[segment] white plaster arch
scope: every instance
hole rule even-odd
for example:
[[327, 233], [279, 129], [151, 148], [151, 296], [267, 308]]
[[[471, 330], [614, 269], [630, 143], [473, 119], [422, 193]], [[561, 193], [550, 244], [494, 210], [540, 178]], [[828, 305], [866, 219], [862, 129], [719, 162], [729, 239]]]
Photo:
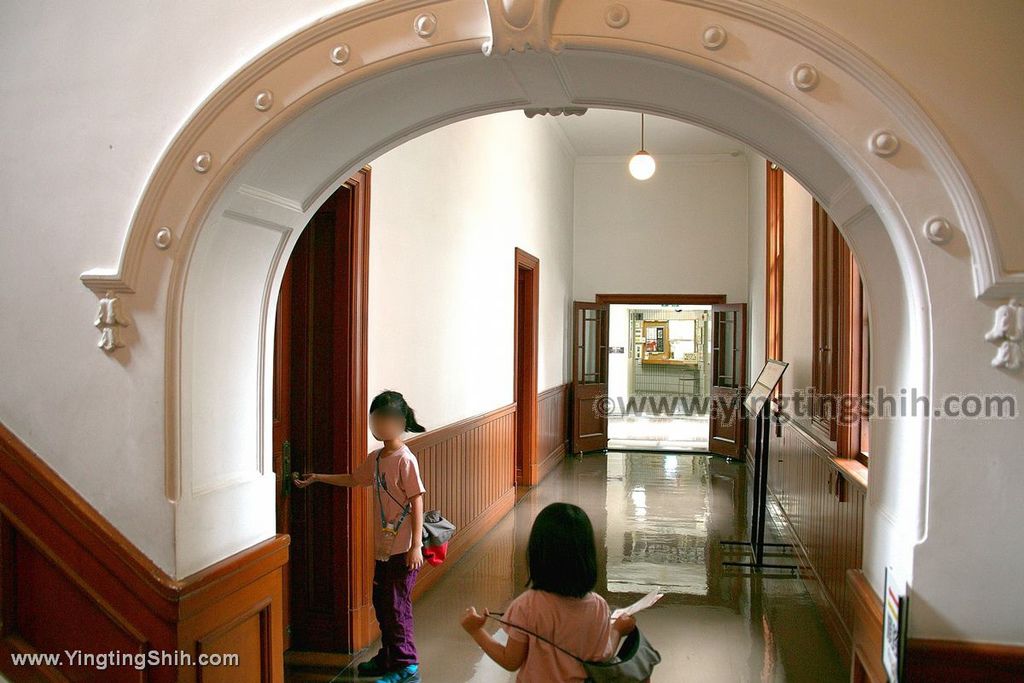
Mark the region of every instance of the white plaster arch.
[[[167, 498], [176, 505], [176, 575], [184, 576], [274, 533], [273, 476], [270, 466], [270, 381], [273, 304], [288, 255], [301, 229], [321, 202], [359, 166], [409, 138], [463, 118], [509, 109], [593, 106], [639, 109], [700, 124], [740, 139], [782, 165], [827, 207], [855, 249], [873, 305], [875, 344], [885, 337], [889, 353], [877, 355], [872, 374], [887, 386], [931, 389], [933, 344], [928, 273], [935, 268], [936, 250], [969, 255], [973, 266], [965, 276], [977, 295], [1001, 294], [1017, 284], [1002, 277], [988, 221], [970, 181], [933, 124], [893, 80], [838, 36], [765, 2], [723, 0], [591, 2], [584, 0], [506, 2], [499, 0], [378, 0], [325, 19], [280, 41], [232, 77], [203, 104], [166, 151], [141, 200], [115, 270], [85, 272], [83, 282], [97, 292], [120, 291], [130, 307], [164, 309]], [[869, 503], [882, 527], [865, 529], [866, 569], [877, 587], [879, 562], [898, 564], [911, 576], [913, 544], [926, 538], [931, 416], [878, 424], [873, 440], [881, 452], [911, 454], [900, 458], [873, 457]], [[940, 247], [927, 242], [921, 228], [938, 215], [957, 228], [952, 241]], [[894, 151], [875, 136], [881, 130], [900, 143]]]

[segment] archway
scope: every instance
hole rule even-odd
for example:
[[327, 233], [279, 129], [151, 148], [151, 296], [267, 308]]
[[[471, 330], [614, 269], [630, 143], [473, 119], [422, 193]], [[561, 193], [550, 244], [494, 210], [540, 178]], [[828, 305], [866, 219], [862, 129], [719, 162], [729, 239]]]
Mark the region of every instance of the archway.
[[[997, 273], [986, 220], [965, 174], [930, 122], [898, 85], [838, 37], [769, 6], [724, 1], [711, 10], [699, 3], [512, 2], [379, 0], [319, 22], [288, 37], [242, 69], [209, 98], [177, 137], [154, 172], [129, 232], [116, 273], [84, 273], [84, 283], [98, 292], [121, 291], [135, 308], [164, 312], [139, 324], [141, 334], [165, 341], [166, 495], [176, 506], [176, 576], [186, 575], [273, 534], [273, 473], [270, 466], [270, 352], [276, 296], [287, 256], [311, 214], [356, 168], [407, 139], [460, 119], [514, 108], [558, 113], [569, 107], [603, 107], [641, 110], [696, 123], [741, 140], [776, 161], [804, 184], [836, 220], [857, 256], [873, 303], [873, 336], [889, 340], [891, 353], [877, 356], [872, 372], [882, 386], [931, 388], [933, 344], [929, 284], [930, 245], [922, 230], [942, 243], [953, 230], [952, 249], [971, 248], [975, 289], [980, 295], [993, 287]], [[872, 441], [880, 453], [901, 453], [902, 459], [873, 458], [864, 554], [868, 575], [880, 587], [880, 567], [892, 563], [911, 576], [913, 544], [926, 535], [930, 415], [879, 424]]]

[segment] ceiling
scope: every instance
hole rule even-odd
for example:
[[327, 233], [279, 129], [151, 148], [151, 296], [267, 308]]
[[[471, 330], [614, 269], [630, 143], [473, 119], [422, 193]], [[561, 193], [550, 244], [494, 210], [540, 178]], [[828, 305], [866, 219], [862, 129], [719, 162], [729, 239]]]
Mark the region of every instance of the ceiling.
[[[581, 156], [630, 156], [640, 147], [640, 113], [636, 112], [605, 109], [590, 109], [581, 116], [557, 116], [553, 118], [565, 134], [577, 154]], [[653, 154], [706, 154], [739, 152], [745, 154], [755, 153], [743, 143], [698, 126], [663, 117], [644, 114], [646, 149]]]

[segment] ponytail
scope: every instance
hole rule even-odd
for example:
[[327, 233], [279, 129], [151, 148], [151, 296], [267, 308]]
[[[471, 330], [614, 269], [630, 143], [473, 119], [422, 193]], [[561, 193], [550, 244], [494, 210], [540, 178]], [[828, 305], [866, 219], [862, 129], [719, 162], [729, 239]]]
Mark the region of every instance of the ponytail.
[[405, 404], [404, 413], [405, 411], [406, 425], [406, 431], [411, 432], [423, 432], [427, 430], [425, 428], [417, 422], [414, 411], [408, 404]]
[[412, 432], [423, 432], [427, 430], [416, 420], [414, 411], [405, 400], [400, 392], [389, 390], [385, 390], [378, 394], [371, 403], [369, 410], [370, 414], [377, 412], [403, 417], [405, 421], [405, 431]]

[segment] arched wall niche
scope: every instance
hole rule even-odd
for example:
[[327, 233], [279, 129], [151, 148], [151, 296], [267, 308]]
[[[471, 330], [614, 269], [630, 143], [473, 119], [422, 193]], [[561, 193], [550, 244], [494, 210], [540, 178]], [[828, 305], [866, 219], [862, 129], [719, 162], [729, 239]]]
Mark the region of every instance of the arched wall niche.
[[[871, 371], [883, 386], [931, 389], [934, 344], [928, 274], [947, 255], [966, 257], [965, 282], [979, 296], [1002, 296], [1018, 285], [1001, 271], [986, 217], [969, 179], [933, 124], [893, 80], [839, 37], [767, 2], [631, 2], [459, 0], [378, 0], [330, 17], [287, 37], [231, 77], [195, 112], [156, 167], [134, 217], [115, 270], [84, 272], [82, 281], [97, 293], [118, 292], [130, 307], [165, 309], [163, 330], [140, 330], [162, 338], [165, 348], [165, 493], [176, 509], [176, 576], [184, 576], [274, 534], [273, 474], [270, 468], [270, 380], [273, 307], [284, 266], [300, 231], [320, 203], [358, 167], [406, 140], [448, 123], [492, 112], [528, 108], [558, 112], [567, 107], [603, 107], [642, 110], [696, 123], [744, 141], [797, 177], [832, 214], [856, 252], [873, 305], [873, 334], [889, 351], [876, 357]], [[910, 578], [914, 544], [926, 538], [931, 417], [926, 415], [877, 425], [865, 535], [865, 570], [877, 590], [885, 564], [898, 565]], [[924, 225], [939, 217], [952, 229], [952, 239], [939, 247], [923, 237]]]

